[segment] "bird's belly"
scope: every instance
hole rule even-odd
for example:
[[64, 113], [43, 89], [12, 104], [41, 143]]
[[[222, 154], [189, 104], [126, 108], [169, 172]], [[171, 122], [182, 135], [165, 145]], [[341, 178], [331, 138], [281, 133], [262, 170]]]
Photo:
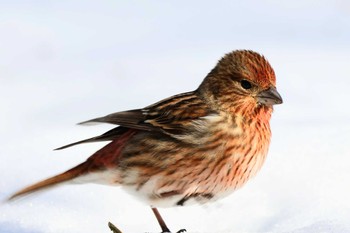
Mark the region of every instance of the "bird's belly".
[[[261, 167], [265, 158], [265, 154], [261, 155], [254, 155], [253, 159], [243, 156], [237, 156], [232, 159], [213, 162], [199, 163], [174, 168], [168, 167], [156, 174], [149, 176], [145, 175], [141, 170], [135, 169], [122, 172], [118, 169], [109, 169], [99, 172], [90, 173], [86, 176], [82, 176], [74, 180], [74, 183], [84, 183], [88, 182], [109, 185], [121, 186], [128, 192], [150, 205], [156, 207], [161, 207], [184, 206], [194, 204], [202, 204], [220, 199], [228, 195], [245, 184]], [[172, 169], [176, 172], [171, 173]]]
[[175, 186], [172, 186], [160, 188], [157, 183], [158, 177], [153, 177], [141, 187], [135, 185], [131, 186], [122, 186], [127, 192], [137, 197], [142, 201], [154, 207], [163, 207], [185, 206], [197, 204], [202, 204], [219, 199], [222, 195], [215, 193], [201, 192], [197, 191], [197, 192], [190, 191], [195, 189], [195, 184], [186, 186], [187, 185], [183, 186], [183, 191], [178, 190], [178, 186], [174, 183]]
[[154, 207], [161, 207], [182, 206], [194, 204], [202, 204], [220, 199], [230, 194], [245, 184], [251, 177], [255, 175], [262, 165], [265, 155], [257, 155], [252, 159], [246, 158], [234, 163], [230, 160], [220, 163], [208, 164], [204, 166], [199, 164], [186, 167], [182, 167], [173, 173], [169, 174], [169, 168], [151, 177], [145, 177], [136, 173], [130, 174], [123, 180], [127, 181], [122, 185], [126, 190]]

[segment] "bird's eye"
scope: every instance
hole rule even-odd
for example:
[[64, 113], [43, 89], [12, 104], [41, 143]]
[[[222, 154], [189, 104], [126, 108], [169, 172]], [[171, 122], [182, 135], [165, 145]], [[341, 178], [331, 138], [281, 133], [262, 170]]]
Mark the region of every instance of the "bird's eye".
[[247, 90], [252, 88], [252, 85], [249, 81], [245, 80], [241, 80], [241, 85], [244, 89], [248, 89]]

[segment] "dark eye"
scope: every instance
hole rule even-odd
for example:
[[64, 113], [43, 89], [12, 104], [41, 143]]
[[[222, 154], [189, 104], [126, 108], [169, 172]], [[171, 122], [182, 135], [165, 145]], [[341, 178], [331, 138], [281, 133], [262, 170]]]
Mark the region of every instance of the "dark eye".
[[252, 88], [252, 85], [249, 81], [245, 80], [241, 80], [241, 85], [244, 89], [248, 89]]

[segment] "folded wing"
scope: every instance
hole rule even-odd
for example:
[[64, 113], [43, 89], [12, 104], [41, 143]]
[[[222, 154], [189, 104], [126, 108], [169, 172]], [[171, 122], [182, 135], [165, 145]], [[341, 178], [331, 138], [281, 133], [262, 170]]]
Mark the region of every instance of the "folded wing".
[[120, 136], [129, 129], [134, 129], [144, 131], [160, 132], [178, 138], [179, 135], [185, 134], [195, 121], [199, 121], [205, 117], [211, 115], [216, 114], [216, 112], [210, 109], [204, 101], [194, 92], [188, 92], [182, 94], [176, 95], [144, 108], [114, 113], [101, 117], [78, 123], [82, 125], [94, 123], [106, 123], [118, 125], [120, 126], [109, 131], [99, 136], [77, 142], [59, 148], [57, 149], [62, 149], [82, 143], [99, 141], [112, 140]]

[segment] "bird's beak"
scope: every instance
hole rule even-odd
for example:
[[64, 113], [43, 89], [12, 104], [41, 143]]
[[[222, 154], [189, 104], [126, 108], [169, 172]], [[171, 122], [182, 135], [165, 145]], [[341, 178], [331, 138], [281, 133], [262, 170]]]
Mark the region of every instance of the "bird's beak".
[[282, 98], [278, 92], [275, 87], [271, 87], [258, 93], [256, 97], [257, 97], [257, 102], [264, 105], [270, 106], [283, 103], [283, 102]]

